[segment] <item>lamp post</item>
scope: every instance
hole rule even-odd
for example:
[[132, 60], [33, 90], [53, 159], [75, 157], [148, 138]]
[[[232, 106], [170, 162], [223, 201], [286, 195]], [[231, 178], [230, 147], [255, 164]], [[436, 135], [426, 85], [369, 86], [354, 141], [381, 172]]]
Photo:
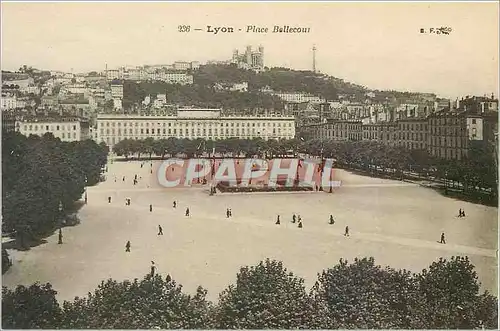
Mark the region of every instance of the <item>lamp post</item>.
[[85, 204], [87, 204], [87, 186], [88, 180], [86, 175], [85, 178], [85, 198], [84, 198], [85, 200]]
[[[59, 225], [60, 225], [59, 227], [58, 244], [62, 244], [63, 243], [62, 238], [61, 220], [58, 221], [60, 222]], [[58, 216], [61, 217], [63, 208], [62, 202], [60, 200], [59, 203], [58, 209], [59, 213]]]
[[445, 171], [445, 194], [449, 193], [448, 192], [447, 190], [448, 188], [448, 173], [449, 172]]

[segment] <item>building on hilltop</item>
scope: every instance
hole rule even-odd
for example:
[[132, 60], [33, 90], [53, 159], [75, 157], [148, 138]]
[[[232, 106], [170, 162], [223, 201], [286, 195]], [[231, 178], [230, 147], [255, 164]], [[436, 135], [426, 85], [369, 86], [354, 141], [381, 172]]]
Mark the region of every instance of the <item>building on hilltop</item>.
[[123, 99], [123, 94], [124, 96], [123, 89], [123, 84], [112, 84], [110, 85], [111, 89], [111, 95], [113, 99]]
[[251, 46], [247, 46], [244, 54], [239, 54], [239, 50], [234, 50], [231, 62], [232, 63], [236, 64], [239, 68], [246, 69], [254, 70], [259, 72], [264, 70], [264, 47], [260, 45], [257, 51], [253, 51]]
[[242, 82], [240, 83], [225, 84], [223, 83], [215, 83], [214, 85], [214, 89], [218, 91], [227, 91], [236, 92], [234, 91], [243, 92], [248, 92], [248, 82]]

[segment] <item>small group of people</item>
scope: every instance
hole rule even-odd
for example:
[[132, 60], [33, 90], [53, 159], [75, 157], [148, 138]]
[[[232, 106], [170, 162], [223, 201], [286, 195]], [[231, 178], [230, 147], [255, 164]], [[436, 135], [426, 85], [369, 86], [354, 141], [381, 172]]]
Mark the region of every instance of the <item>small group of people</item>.
[[[292, 223], [296, 223], [298, 220], [298, 228], [302, 228], [303, 227], [302, 220], [300, 215], [296, 216], [294, 213], [292, 216]], [[275, 223], [276, 225], [280, 225], [281, 224], [280, 215], [277, 215], [277, 221]]]
[[226, 211], [226, 218], [228, 218], [232, 217], [232, 210], [229, 208], [227, 208]]
[[465, 211], [460, 208], [459, 210], [459, 214], [458, 217], [465, 217], [466, 215], [465, 216]]
[[[188, 206], [185, 211], [185, 215], [186, 217], [190, 216], [190, 210]], [[177, 206], [177, 201], [174, 200], [173, 203], [173, 208], [175, 209]]]
[[131, 204], [131, 199], [130, 198], [126, 198], [125, 200], [125, 204], [126, 206], [130, 206]]
[[[292, 217], [292, 223], [294, 223], [298, 222], [298, 228], [302, 228], [303, 227], [302, 220], [300, 215], [296, 216], [298, 215], [293, 214]], [[330, 215], [329, 220], [329, 224], [331, 225], [335, 224], [335, 219], [334, 221], [333, 215]], [[280, 215], [277, 215], [277, 219], [275, 223], [276, 225], [280, 225], [281, 223]], [[350, 227], [346, 226], [344, 236], [349, 236], [349, 228]]]

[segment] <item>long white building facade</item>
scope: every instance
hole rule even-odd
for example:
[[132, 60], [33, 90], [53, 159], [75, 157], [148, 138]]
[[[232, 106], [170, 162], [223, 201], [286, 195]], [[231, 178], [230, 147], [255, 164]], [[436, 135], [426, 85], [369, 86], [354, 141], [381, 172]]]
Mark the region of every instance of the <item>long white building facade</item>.
[[46, 117], [42, 116], [40, 117], [27, 117], [17, 120], [15, 124], [15, 130], [20, 133], [26, 136], [35, 135], [42, 136], [46, 133], [52, 133], [55, 138], [60, 138], [61, 140], [66, 142], [87, 140], [91, 138], [89, 124], [88, 120], [81, 118], [68, 116], [63, 118], [57, 117], [59, 118]]
[[125, 139], [131, 139], [140, 140], [150, 137], [154, 139], [166, 139], [170, 137], [195, 139], [200, 138], [213, 140], [233, 138], [250, 139], [259, 137], [266, 140], [271, 139], [291, 139], [295, 137], [295, 120], [293, 116], [223, 116], [220, 109], [179, 109], [176, 115], [168, 116], [157, 116], [121, 114], [98, 114], [97, 119], [97, 143], [103, 142], [112, 148], [114, 144]]

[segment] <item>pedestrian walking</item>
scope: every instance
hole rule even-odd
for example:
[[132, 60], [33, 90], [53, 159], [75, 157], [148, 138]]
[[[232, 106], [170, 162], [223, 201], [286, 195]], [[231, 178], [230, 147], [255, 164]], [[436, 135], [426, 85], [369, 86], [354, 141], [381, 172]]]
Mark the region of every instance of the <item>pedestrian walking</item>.
[[462, 210], [460, 207], [459, 212], [459, 213], [458, 217], [462, 217]]
[[163, 231], [161, 225], [158, 225], [158, 229], [159, 229], [158, 235], [163, 235]]
[[346, 225], [345, 230], [344, 236], [349, 236], [349, 227], [347, 226]]
[[298, 215], [298, 222], [300, 223], [302, 220], [300, 215]]
[[296, 223], [296, 216], [297, 215], [293, 214], [292, 219], [292, 223]]
[[444, 231], [441, 235], [440, 242], [442, 244], [446, 244]]
[[176, 208], [176, 204], [177, 205], [175, 200], [174, 202], [173, 200], [173, 208]]
[[330, 215], [330, 219], [329, 224], [335, 224], [335, 222], [333, 216], [334, 215]]
[[149, 206], [150, 213], [151, 211], [152, 213], [153, 208], [151, 203]]
[[229, 217], [232, 217], [232, 210], [230, 207], [229, 212]]
[[137, 174], [135, 174], [134, 179], [135, 180], [137, 180]]
[[301, 221], [299, 220], [298, 224], [298, 228], [302, 228], [303, 226]]
[[126, 246], [125, 245], [126, 250], [124, 251], [129, 252], [130, 252], [131, 245], [130, 241], [127, 241]]
[[230, 212], [228, 207], [226, 210], [226, 218], [229, 218], [230, 216]]
[[111, 203], [111, 196], [108, 196], [108, 203]]
[[280, 225], [280, 215], [277, 215], [277, 220], [275, 224], [278, 225]]
[[186, 208], [185, 216], [190, 216], [190, 212], [189, 208]]
[[125, 176], [123, 176], [122, 180], [124, 183], [125, 179]]
[[58, 240], [58, 244], [63, 244], [63, 239], [62, 230], [63, 229], [59, 228]]

